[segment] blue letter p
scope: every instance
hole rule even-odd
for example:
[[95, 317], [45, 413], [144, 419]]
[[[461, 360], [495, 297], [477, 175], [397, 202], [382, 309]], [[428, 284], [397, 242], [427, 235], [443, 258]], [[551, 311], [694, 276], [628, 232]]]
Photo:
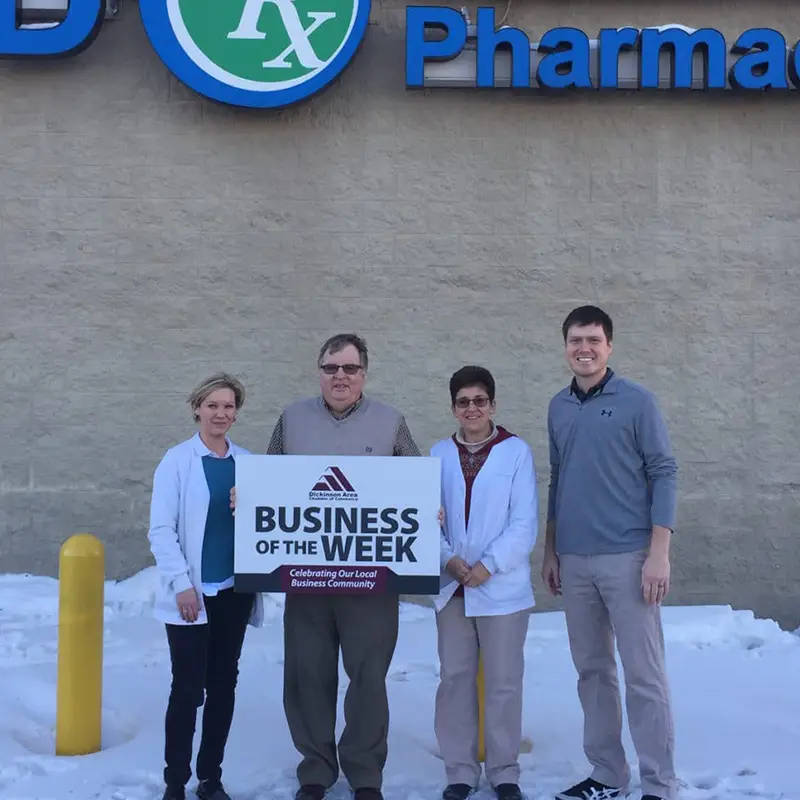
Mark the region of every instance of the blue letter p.
[[[463, 16], [455, 9], [431, 6], [408, 6], [406, 12], [406, 87], [422, 87], [424, 83], [424, 65], [427, 60], [446, 60], [454, 57], [461, 52], [466, 42], [467, 25]], [[425, 40], [425, 30], [427, 26], [445, 29], [445, 38], [438, 40]]]

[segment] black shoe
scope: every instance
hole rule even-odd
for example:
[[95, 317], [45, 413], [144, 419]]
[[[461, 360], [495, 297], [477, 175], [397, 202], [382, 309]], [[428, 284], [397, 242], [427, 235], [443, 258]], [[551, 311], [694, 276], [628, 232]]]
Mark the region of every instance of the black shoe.
[[473, 791], [473, 787], [462, 783], [455, 783], [447, 786], [442, 793], [442, 800], [467, 800], [467, 799]]
[[299, 788], [295, 795], [295, 800], [323, 800], [326, 793], [326, 789], [323, 785], [313, 784], [305, 784]]
[[509, 783], [505, 783], [496, 785], [495, 792], [498, 800], [524, 800], [524, 796], [520, 788], [517, 784]]
[[642, 796], [641, 800], [663, 800], [665, 799], [658, 796], [650, 794], [646, 794]]
[[184, 787], [171, 787], [167, 786], [164, 793], [162, 800], [185, 800], [185, 791]]
[[369, 787], [363, 787], [355, 790], [354, 793], [354, 800], [385, 800], [380, 789]]
[[207, 780], [202, 780], [197, 786], [196, 793], [198, 800], [231, 800], [230, 796], [224, 789], [222, 785], [219, 781]]
[[556, 800], [612, 800], [621, 794], [621, 790], [617, 788], [603, 784], [590, 778], [589, 778], [556, 795]]

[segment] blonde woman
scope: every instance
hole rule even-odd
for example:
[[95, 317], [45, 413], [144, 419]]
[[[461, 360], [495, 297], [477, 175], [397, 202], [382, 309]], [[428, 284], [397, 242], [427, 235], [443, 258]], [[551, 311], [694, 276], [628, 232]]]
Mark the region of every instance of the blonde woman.
[[165, 624], [172, 666], [172, 682], [165, 723], [165, 800], [183, 800], [191, 771], [192, 748], [198, 707], [203, 706], [202, 734], [196, 765], [199, 800], [231, 800], [221, 782], [222, 762], [233, 715], [239, 659], [248, 623], [259, 628], [263, 623], [262, 595], [236, 593], [233, 588], [234, 520], [230, 504], [230, 491], [234, 484], [236, 456], [249, 452], [233, 443], [227, 435], [245, 400], [245, 389], [237, 379], [225, 373], [216, 373], [200, 383], [187, 398], [199, 431], [193, 436], [168, 450], [154, 473], [148, 538], [161, 578], [154, 616]]

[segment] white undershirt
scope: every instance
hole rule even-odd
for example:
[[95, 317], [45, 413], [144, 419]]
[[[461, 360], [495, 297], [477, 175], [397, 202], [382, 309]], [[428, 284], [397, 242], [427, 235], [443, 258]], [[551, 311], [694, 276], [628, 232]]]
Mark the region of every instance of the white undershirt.
[[491, 422], [491, 433], [484, 440], [477, 442], [468, 442], [463, 439], [463, 432], [460, 428], [456, 433], [456, 441], [466, 447], [469, 451], [473, 453], [479, 450], [498, 435], [498, 431], [495, 425]]

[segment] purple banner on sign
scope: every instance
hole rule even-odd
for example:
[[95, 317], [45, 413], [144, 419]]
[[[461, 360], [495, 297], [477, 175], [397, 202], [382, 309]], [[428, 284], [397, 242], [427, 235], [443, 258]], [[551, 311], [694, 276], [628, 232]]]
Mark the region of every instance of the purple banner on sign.
[[369, 594], [386, 592], [387, 568], [371, 566], [337, 566], [283, 565], [280, 569], [281, 591], [286, 593], [301, 594]]

